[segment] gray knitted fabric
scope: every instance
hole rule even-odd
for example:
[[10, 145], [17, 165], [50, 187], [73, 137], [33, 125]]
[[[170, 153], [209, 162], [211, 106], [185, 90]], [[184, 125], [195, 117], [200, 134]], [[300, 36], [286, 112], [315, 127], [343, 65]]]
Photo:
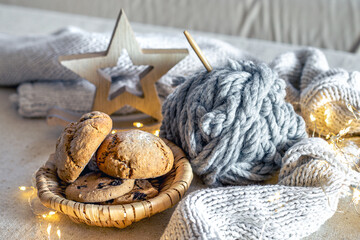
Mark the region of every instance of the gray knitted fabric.
[[[0, 86], [13, 86], [22, 83], [18, 88], [18, 93], [10, 98], [19, 106], [19, 112], [22, 116], [31, 117], [45, 117], [49, 108], [56, 106], [72, 111], [81, 112], [87, 112], [91, 110], [95, 87], [87, 81], [81, 79], [58, 62], [58, 57], [62, 55], [102, 51], [107, 47], [110, 34], [90, 33], [74, 27], [70, 27], [49, 35], [39, 36], [17, 37], [0, 34]], [[119, 58], [117, 67], [107, 70], [112, 77], [113, 82], [109, 94], [126, 85], [128, 89], [136, 94], [142, 94], [138, 74], [143, 70], [145, 66], [133, 66], [126, 52]], [[228, 56], [235, 59], [250, 58], [246, 54], [223, 41], [201, 38], [195, 38], [211, 63], [219, 66], [224, 65]], [[172, 78], [179, 76], [186, 76], [204, 67], [194, 53], [190, 50], [190, 55], [173, 68], [156, 83], [159, 95], [162, 100], [172, 91]], [[142, 48], [184, 48], [188, 46], [186, 39], [181, 34], [178, 36], [150, 34], [142, 35], [136, 34], [138, 42]], [[135, 109], [129, 107], [122, 109], [120, 113], [126, 113]]]
[[209, 189], [204, 189], [191, 193], [181, 201], [175, 210], [161, 239], [258, 239], [300, 239], [314, 232], [328, 219], [333, 215], [337, 208], [338, 201], [345, 187], [353, 183], [358, 184], [360, 179], [358, 173], [345, 166], [340, 155], [336, 155], [328, 144], [320, 138], [309, 138], [301, 141], [289, 149], [282, 160], [282, 167], [280, 171], [278, 185], [224, 187]]
[[227, 66], [215, 69], [210, 72], [203, 71], [195, 74], [187, 79], [166, 99], [163, 105], [163, 121], [160, 131], [160, 135], [174, 142], [184, 150], [190, 158], [193, 169], [203, 180], [207, 185], [216, 186], [234, 184], [244, 184], [253, 181], [261, 181], [266, 179], [281, 166], [281, 158], [287, 149], [300, 140], [306, 137], [305, 124], [301, 117], [295, 113], [292, 106], [284, 101], [285, 93], [285, 83], [268, 67], [264, 64], [255, 64], [250, 61], [230, 61]]
[[[280, 55], [272, 61], [271, 66], [287, 84], [287, 91], [286, 100], [293, 104], [294, 108], [300, 111], [310, 131], [313, 131], [324, 136], [330, 133], [338, 134], [340, 130], [350, 126], [349, 133], [360, 133], [360, 72], [348, 72], [342, 69], [330, 69], [327, 60], [322, 52], [313, 48], [308, 48]], [[352, 113], [349, 109], [349, 104], [354, 108]]]

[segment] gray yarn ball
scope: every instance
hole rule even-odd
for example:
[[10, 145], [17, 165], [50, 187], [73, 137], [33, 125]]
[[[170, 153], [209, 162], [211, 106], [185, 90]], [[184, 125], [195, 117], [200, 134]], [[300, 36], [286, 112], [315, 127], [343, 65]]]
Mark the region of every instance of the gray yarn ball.
[[250, 61], [236, 61], [230, 60], [227, 66], [208, 72], [202, 71], [184, 80], [165, 101], [163, 105], [163, 120], [159, 135], [175, 143], [183, 149], [189, 157], [194, 171], [202, 178], [205, 184], [212, 186], [248, 184], [252, 182], [265, 180], [280, 167], [282, 157], [287, 149], [300, 140], [307, 137], [304, 120], [295, 113], [291, 104], [285, 102], [285, 82], [265, 64], [255, 64]]

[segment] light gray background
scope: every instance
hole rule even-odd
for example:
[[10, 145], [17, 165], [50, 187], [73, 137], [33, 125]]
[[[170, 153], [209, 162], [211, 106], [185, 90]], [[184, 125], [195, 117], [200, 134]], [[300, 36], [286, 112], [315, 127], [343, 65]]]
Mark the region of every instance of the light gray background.
[[301, 45], [306, 45], [352, 52], [358, 52], [360, 40], [360, 0], [104, 0], [0, 0], [0, 3], [12, 4], [64, 12], [113, 19], [117, 17], [118, 9], [124, 8], [129, 17], [130, 21], [149, 24], [225, 34]]

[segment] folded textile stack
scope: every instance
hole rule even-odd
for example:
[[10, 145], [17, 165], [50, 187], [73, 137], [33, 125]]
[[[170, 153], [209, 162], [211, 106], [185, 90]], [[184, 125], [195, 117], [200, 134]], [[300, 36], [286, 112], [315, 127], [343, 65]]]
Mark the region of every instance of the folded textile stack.
[[[81, 113], [91, 111], [95, 91], [95, 87], [87, 81], [80, 78], [75, 74], [61, 65], [58, 60], [58, 56], [91, 52], [105, 51], [111, 35], [86, 32], [80, 29], [71, 27], [59, 31], [51, 35], [27, 37], [0, 36], [0, 52], [2, 56], [0, 60], [0, 86], [15, 86], [19, 83], [18, 93], [10, 98], [17, 105], [19, 114], [25, 117], [45, 117], [48, 110], [56, 106], [68, 110]], [[124, 86], [136, 93], [141, 93], [138, 74], [143, 70], [144, 66], [133, 66], [126, 52], [119, 58], [117, 67], [108, 70], [112, 78], [112, 84], [109, 95]], [[235, 59], [251, 58], [250, 56], [224, 42], [205, 38], [198, 38], [197, 42], [211, 62], [217, 66], [225, 64], [228, 57]], [[164, 100], [167, 95], [172, 92], [172, 79], [178, 76], [186, 76], [203, 68], [195, 54], [191, 54], [173, 68], [157, 82], [157, 88], [160, 99]], [[186, 46], [185, 38], [152, 34], [136, 35], [141, 48], [180, 48]], [[135, 110], [126, 106], [120, 113], [128, 113]]]

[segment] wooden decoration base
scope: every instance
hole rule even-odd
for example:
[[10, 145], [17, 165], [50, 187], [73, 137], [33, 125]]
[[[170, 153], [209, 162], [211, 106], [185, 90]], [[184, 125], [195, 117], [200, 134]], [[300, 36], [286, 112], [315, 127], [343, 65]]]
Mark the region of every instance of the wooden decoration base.
[[[135, 114], [121, 115], [112, 115], [111, 117], [113, 121], [113, 128], [119, 130], [125, 130], [134, 128], [149, 132], [154, 132], [160, 129], [161, 122], [145, 114], [141, 113], [133, 113]], [[66, 110], [56, 107], [51, 109], [48, 113], [47, 118], [47, 124], [51, 126], [62, 126], [64, 127], [71, 122], [75, 122], [79, 120], [82, 114], [77, 113]], [[144, 125], [139, 127], [133, 125], [135, 123], [140, 123]]]

